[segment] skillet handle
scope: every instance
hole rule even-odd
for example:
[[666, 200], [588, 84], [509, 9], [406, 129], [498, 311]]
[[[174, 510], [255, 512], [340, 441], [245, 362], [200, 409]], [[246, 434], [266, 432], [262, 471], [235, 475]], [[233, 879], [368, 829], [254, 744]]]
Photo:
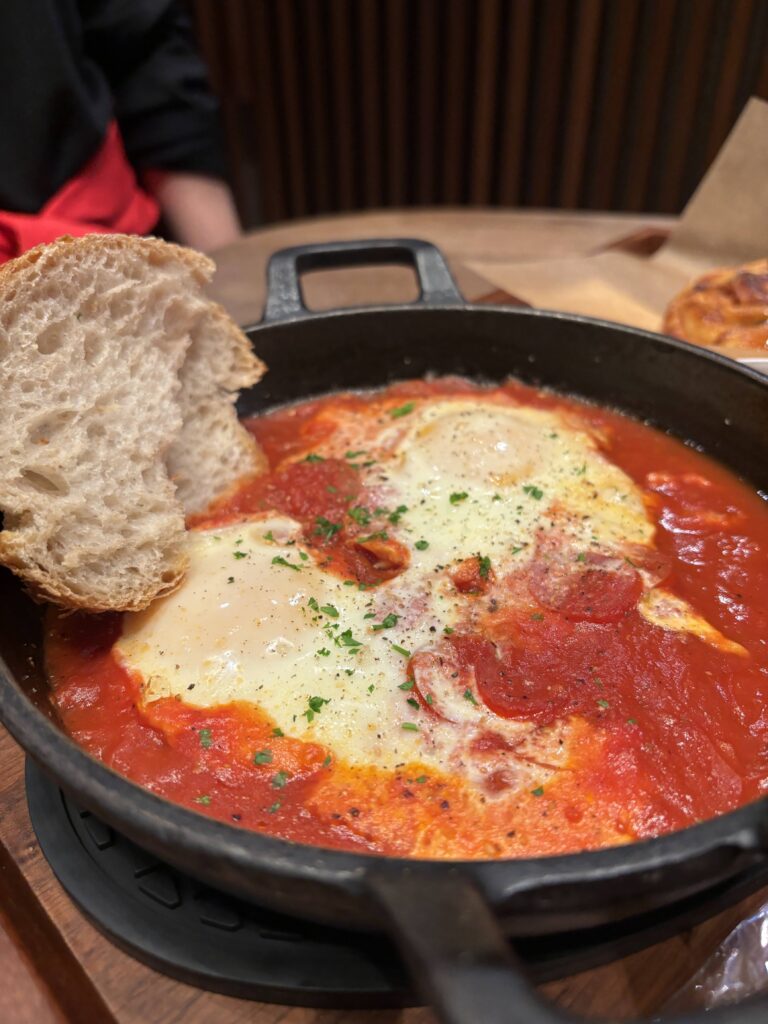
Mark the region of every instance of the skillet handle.
[[377, 239], [310, 244], [283, 249], [272, 255], [267, 268], [267, 299], [262, 323], [269, 323], [313, 315], [304, 303], [299, 280], [302, 273], [313, 270], [390, 264], [412, 266], [419, 280], [420, 294], [414, 305], [462, 305], [463, 299], [440, 251], [431, 243], [416, 239], [399, 238], [395, 239]]
[[[574, 1024], [585, 1021], [542, 999], [524, 973], [493, 912], [475, 884], [462, 871], [429, 874], [416, 870], [410, 873], [379, 872], [368, 875], [367, 884], [384, 913], [390, 931], [421, 995], [432, 1005], [441, 1024]], [[703, 1010], [674, 1018], [674, 1024], [763, 1024], [768, 1018], [768, 999], [762, 997], [712, 1011]]]

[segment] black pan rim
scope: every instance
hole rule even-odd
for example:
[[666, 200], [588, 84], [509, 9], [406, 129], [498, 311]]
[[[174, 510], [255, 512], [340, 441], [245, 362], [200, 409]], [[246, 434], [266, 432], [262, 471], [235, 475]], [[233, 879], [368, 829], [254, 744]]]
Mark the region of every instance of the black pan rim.
[[[276, 876], [313, 882], [361, 884], [371, 871], [446, 873], [471, 872], [498, 904], [541, 885], [561, 885], [650, 874], [664, 867], [706, 856], [716, 850], [731, 849], [735, 855], [755, 853], [767, 846], [768, 796], [715, 818], [663, 836], [599, 850], [533, 858], [486, 860], [431, 860], [387, 857], [379, 854], [356, 853], [297, 843], [216, 821], [160, 797], [119, 774], [85, 752], [30, 702], [0, 659], [0, 688], [3, 722], [32, 757], [67, 790], [77, 789], [79, 798], [118, 827], [129, 825], [134, 835], [157, 833], [167, 844], [183, 846], [189, 854], [206, 860], [228, 858], [240, 868], [264, 867]], [[680, 349], [692, 358], [716, 364], [721, 372], [748, 378], [763, 389], [768, 389], [768, 379], [757, 371], [720, 354], [660, 334], [607, 321], [549, 311], [489, 305], [430, 304], [423, 306], [370, 306], [301, 315], [246, 328], [250, 337], [314, 320], [350, 318], [406, 313], [428, 316], [431, 312], [485, 314], [574, 322], [602, 330], [620, 331], [659, 346]]]
[[[264, 331], [278, 330], [317, 320], [343, 320], [372, 315], [394, 314], [429, 315], [437, 312], [455, 315], [492, 313], [524, 319], [562, 321], [613, 331], [619, 330], [623, 333], [668, 348], [688, 353], [698, 359], [712, 363], [739, 376], [745, 376], [763, 387], [768, 389], [768, 376], [752, 366], [721, 353], [666, 334], [623, 324], [605, 319], [538, 308], [464, 302], [459, 304], [435, 303], [420, 305], [389, 305], [365, 306], [309, 312], [266, 323], [262, 322], [252, 323], [242, 328], [251, 340]], [[754, 358], [762, 358], [757, 353]]]

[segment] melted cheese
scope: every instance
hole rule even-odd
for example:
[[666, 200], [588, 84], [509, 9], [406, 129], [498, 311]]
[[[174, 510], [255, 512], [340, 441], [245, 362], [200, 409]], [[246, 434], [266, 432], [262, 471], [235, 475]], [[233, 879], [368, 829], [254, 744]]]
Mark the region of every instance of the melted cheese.
[[670, 631], [688, 633], [726, 653], [733, 653], [747, 656], [747, 651], [743, 646], [725, 636], [694, 611], [687, 602], [659, 586], [647, 592], [639, 603], [639, 612], [648, 622]]
[[[286, 518], [269, 518], [226, 529], [193, 534], [190, 544], [190, 569], [181, 589], [145, 612], [129, 616], [117, 650], [123, 662], [143, 675], [145, 701], [173, 695], [197, 705], [210, 706], [244, 699], [260, 706], [285, 733], [327, 744], [352, 763], [376, 763], [386, 768], [419, 755], [421, 745], [417, 734], [402, 729], [402, 723], [416, 718], [396, 683], [404, 681], [406, 658], [392, 647], [392, 643], [419, 645], [429, 634], [423, 623], [412, 629], [373, 631], [372, 595], [320, 570], [300, 544], [284, 542], [298, 534], [298, 524]], [[312, 696], [327, 700], [318, 711], [306, 716]]]
[[[126, 616], [117, 652], [125, 665], [143, 677], [145, 702], [169, 695], [202, 707], [247, 700], [263, 709], [286, 735], [318, 741], [351, 764], [371, 764], [385, 769], [415, 761], [476, 777], [494, 767], [479, 760], [467, 765], [468, 740], [488, 727], [525, 745], [519, 784], [546, 777], [568, 760], [570, 724], [542, 733], [527, 723], [499, 719], [480, 704], [454, 695], [449, 716], [440, 717], [419, 711], [407, 702], [413, 695], [399, 687], [406, 678], [407, 653], [425, 649], [465, 615], [472, 599], [457, 592], [447, 573], [462, 559], [478, 554], [490, 559], [497, 580], [523, 567], [548, 535], [574, 549], [620, 554], [625, 545], [651, 546], [654, 532], [638, 487], [600, 453], [595, 439], [554, 412], [460, 397], [422, 402], [405, 421], [382, 416], [363, 426], [373, 465], [361, 471], [366, 485], [389, 507], [408, 508], [388, 531], [411, 549], [411, 564], [401, 576], [370, 591], [347, 583], [323, 568], [300, 542], [300, 525], [286, 516], [266, 515], [236, 526], [194, 533], [189, 542], [190, 570], [180, 589], [145, 612]], [[677, 597], [650, 591], [641, 603], [641, 614], [659, 627], [688, 631], [717, 646], [731, 644]], [[325, 455], [342, 454], [350, 439], [346, 428], [322, 448]]]

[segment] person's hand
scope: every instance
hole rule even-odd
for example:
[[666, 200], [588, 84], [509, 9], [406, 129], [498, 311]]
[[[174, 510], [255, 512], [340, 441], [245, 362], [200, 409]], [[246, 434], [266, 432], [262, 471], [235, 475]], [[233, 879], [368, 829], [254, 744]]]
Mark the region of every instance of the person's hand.
[[143, 177], [145, 186], [158, 202], [165, 220], [176, 241], [205, 252], [214, 250], [237, 240], [242, 232], [241, 226], [231, 191], [227, 184], [220, 180], [193, 173], [160, 170], [147, 172]]

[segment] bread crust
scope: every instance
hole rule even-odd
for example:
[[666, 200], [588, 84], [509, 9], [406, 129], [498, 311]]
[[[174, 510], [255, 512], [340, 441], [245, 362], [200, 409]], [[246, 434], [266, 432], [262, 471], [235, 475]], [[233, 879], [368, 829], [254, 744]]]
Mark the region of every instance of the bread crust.
[[93, 613], [143, 611], [156, 599], [166, 596], [176, 590], [184, 578], [189, 562], [187, 555], [182, 551], [169, 561], [163, 575], [166, 579], [151, 590], [141, 594], [120, 596], [117, 592], [112, 600], [106, 601], [76, 593], [62, 581], [17, 554], [13, 544], [3, 541], [4, 532], [0, 532], [0, 563], [10, 569], [23, 580], [26, 592], [38, 603], [52, 603], [66, 610], [75, 611], [88, 611]]
[[93, 234], [76, 238], [66, 234], [52, 242], [39, 245], [0, 266], [0, 300], [4, 300], [6, 288], [11, 287], [25, 270], [33, 266], [40, 270], [45, 270], [55, 263], [65, 249], [74, 248], [85, 257], [91, 252], [102, 252], [107, 249], [118, 251], [142, 252], [148, 256], [154, 253], [165, 257], [172, 256], [188, 266], [189, 270], [199, 278], [201, 285], [209, 282], [215, 271], [215, 263], [202, 253], [152, 236], [145, 237], [115, 234]]

